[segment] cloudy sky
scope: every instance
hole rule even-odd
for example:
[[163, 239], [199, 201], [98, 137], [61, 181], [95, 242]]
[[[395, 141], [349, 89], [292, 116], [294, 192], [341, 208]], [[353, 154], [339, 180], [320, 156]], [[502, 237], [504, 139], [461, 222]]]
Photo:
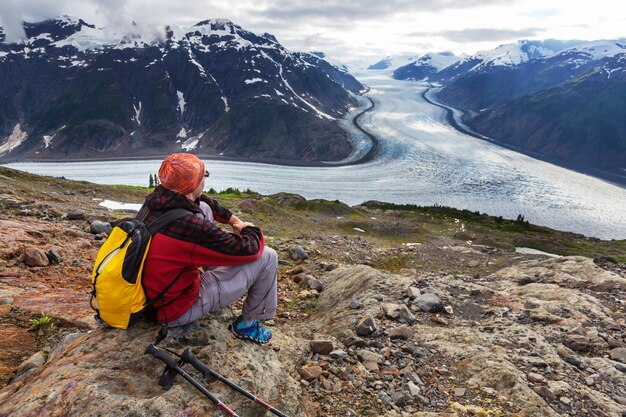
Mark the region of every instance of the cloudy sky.
[[418, 54], [426, 52], [450, 50], [456, 53], [472, 53], [521, 39], [613, 39], [626, 37], [626, 2], [611, 0], [582, 1], [578, 0], [360, 0], [349, 2], [342, 0], [189, 0], [182, 1], [162, 0], [0, 0], [0, 22], [11, 39], [18, 38], [21, 32], [17, 22], [39, 20], [63, 14], [79, 17], [100, 26], [130, 24], [133, 20], [147, 28], [175, 24], [189, 27], [201, 20], [212, 18], [226, 18], [247, 29], [257, 33], [268, 32], [274, 34], [283, 45], [292, 50], [323, 51], [336, 58], [346, 61], [357, 59], [371, 60], [391, 55]]

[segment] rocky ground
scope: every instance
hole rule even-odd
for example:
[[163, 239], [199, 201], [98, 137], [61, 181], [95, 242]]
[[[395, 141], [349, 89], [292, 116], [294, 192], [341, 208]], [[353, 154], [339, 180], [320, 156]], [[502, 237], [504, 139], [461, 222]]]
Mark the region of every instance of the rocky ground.
[[[262, 226], [269, 244], [279, 252], [279, 312], [268, 324], [275, 335], [269, 346], [259, 346], [233, 338], [225, 327], [237, 314], [239, 303], [196, 324], [174, 330], [160, 346], [179, 352], [189, 346], [201, 361], [292, 416], [626, 416], [626, 241], [606, 242], [473, 213], [441, 208], [394, 207], [374, 202], [352, 208], [336, 202], [308, 201], [293, 195], [263, 196], [233, 192], [216, 197], [243, 218]], [[142, 353], [155, 336], [158, 328], [145, 322], [127, 331], [97, 328], [89, 304], [91, 265], [110, 225], [132, 212], [111, 211], [98, 205], [100, 199], [140, 203], [146, 189], [110, 187], [23, 174], [0, 167], [0, 406], [0, 416], [62, 416], [67, 415], [146, 416], [177, 416], [224, 415], [180, 376], [168, 392], [157, 385], [163, 363]], [[217, 381], [204, 379], [187, 364], [185, 368], [242, 416], [271, 415]], [[515, 253], [518, 245], [570, 256], [553, 257]]]

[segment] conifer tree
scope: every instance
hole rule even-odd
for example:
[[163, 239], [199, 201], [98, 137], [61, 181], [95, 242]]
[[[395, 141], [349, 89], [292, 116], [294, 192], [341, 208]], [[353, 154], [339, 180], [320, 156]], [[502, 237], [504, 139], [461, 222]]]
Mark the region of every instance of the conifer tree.
[[151, 173], [149, 176], [149, 188], [154, 188], [154, 183], [153, 176]]

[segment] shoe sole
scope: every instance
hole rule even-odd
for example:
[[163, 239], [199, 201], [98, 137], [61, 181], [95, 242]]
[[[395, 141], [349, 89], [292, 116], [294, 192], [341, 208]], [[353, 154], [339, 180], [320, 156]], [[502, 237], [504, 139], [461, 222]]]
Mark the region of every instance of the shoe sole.
[[261, 341], [253, 338], [249, 336], [243, 335], [240, 334], [235, 331], [233, 326], [234, 325], [230, 324], [228, 326], [228, 330], [237, 338], [242, 340], [246, 340], [259, 344], [264, 345], [268, 343], [271, 339], [271, 338], [266, 341]]

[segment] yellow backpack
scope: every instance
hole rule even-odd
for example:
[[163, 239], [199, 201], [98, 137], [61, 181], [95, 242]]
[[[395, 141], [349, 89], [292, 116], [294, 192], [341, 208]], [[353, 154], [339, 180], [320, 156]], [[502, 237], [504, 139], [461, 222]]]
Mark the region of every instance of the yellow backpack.
[[[149, 225], [137, 219], [122, 222], [115, 227], [98, 252], [92, 273], [92, 290], [90, 304], [96, 312], [95, 318], [99, 323], [103, 322], [112, 327], [126, 329], [144, 316], [146, 308], [151, 306], [153, 302], [148, 301], [142, 285], [142, 275], [144, 262], [148, 252], [152, 236], [168, 224], [180, 217], [191, 212], [185, 209], [171, 209]], [[162, 296], [173, 284], [180, 274], [176, 278], [155, 300]]]

